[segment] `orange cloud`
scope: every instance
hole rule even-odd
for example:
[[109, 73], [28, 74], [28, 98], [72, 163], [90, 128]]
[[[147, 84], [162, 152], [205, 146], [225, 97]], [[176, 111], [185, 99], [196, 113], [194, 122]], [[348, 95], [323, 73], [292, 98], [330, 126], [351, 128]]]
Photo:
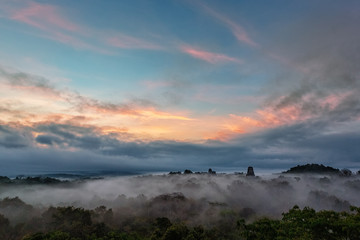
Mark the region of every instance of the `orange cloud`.
[[347, 91], [342, 93], [336, 94], [331, 94], [320, 100], [319, 104], [321, 107], [331, 109], [329, 110], [335, 109], [335, 107], [339, 105], [346, 97], [348, 97], [353, 94], [352, 91]]
[[[25, 74], [18, 74], [15, 76], [23, 76], [22, 80], [18, 82], [12, 82], [13, 75], [5, 72], [0, 80], [0, 121], [6, 124], [14, 123], [24, 126], [32, 127], [40, 123], [44, 123], [69, 124], [73, 126], [90, 126], [103, 134], [122, 134], [126, 133], [144, 140], [149, 139], [183, 139], [187, 138], [188, 131], [186, 131], [187, 125], [182, 123], [195, 121], [184, 113], [172, 111], [162, 111], [153, 106], [143, 106], [135, 103], [121, 104], [108, 103], [77, 94], [68, 90], [58, 90], [49, 86], [45, 82]], [[191, 137], [196, 138], [193, 134]]]
[[[316, 118], [324, 112], [333, 110], [344, 101], [344, 99], [352, 94], [351, 92], [345, 92], [340, 94], [330, 94], [322, 98], [317, 98], [311, 94], [304, 96], [302, 100], [311, 102], [313, 106], [320, 106], [319, 112], [310, 112], [303, 109], [302, 104], [295, 103], [286, 105], [281, 107], [268, 107], [261, 109], [259, 109], [254, 112], [244, 116], [230, 114], [222, 119], [216, 121], [221, 122], [222, 130], [219, 131], [207, 136], [209, 139], [228, 140], [239, 135], [240, 134], [253, 132], [262, 129], [271, 128], [284, 125], [292, 124], [305, 121], [312, 118]], [[280, 102], [284, 97], [280, 97], [277, 102]]]
[[290, 121], [295, 121], [299, 113], [290, 108], [284, 108], [274, 112], [269, 109], [259, 110], [255, 113], [244, 116], [232, 114], [225, 116], [203, 116], [189, 117], [187, 113], [171, 111], [162, 111], [153, 106], [142, 106], [134, 103], [120, 104], [108, 103], [77, 94], [68, 90], [64, 91], [57, 90], [45, 84], [24, 78], [24, 81], [14, 86], [7, 84], [3, 84], [0, 93], [2, 97], [0, 103], [0, 110], [5, 109], [0, 117], [2, 122], [16, 122], [22, 125], [31, 126], [45, 122], [53, 122], [59, 124], [69, 124], [73, 126], [91, 126], [102, 134], [119, 134], [119, 139], [126, 133], [133, 139], [139, 138], [143, 140], [150, 139], [154, 140], [165, 139], [185, 141], [203, 141], [209, 139], [216, 139], [225, 141], [241, 134], [252, 132], [260, 129], [286, 123]]
[[173, 140], [199, 142], [214, 139], [227, 141], [242, 134], [251, 133], [263, 129], [300, 122], [319, 116], [316, 111], [306, 111], [302, 102], [311, 102], [313, 106], [317, 106], [320, 111], [330, 111], [336, 109], [353, 91], [327, 95], [321, 98], [310, 93], [303, 96], [300, 102], [285, 101], [286, 97], [280, 97], [269, 107], [261, 108], [247, 114], [231, 114], [219, 116], [211, 114], [203, 115], [181, 111], [160, 109], [154, 105], [148, 104], [141, 105], [134, 102], [130, 102], [119, 104], [105, 102], [75, 93], [69, 90], [59, 90], [51, 86], [43, 79], [21, 73], [11, 74], [2, 69], [0, 73], [0, 121], [6, 125], [15, 125], [31, 127], [41, 123], [67, 124], [73, 126], [85, 126], [92, 129], [101, 135], [112, 134], [123, 141], [126, 133], [126, 139], [146, 141], [147, 140]]

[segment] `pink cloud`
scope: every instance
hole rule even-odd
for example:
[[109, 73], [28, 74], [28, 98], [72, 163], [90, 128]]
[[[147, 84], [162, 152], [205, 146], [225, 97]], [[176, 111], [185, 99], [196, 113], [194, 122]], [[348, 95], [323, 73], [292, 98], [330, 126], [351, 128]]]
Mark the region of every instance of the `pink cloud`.
[[104, 54], [110, 54], [110, 51], [100, 47], [95, 46], [82, 37], [89, 35], [90, 30], [73, 22], [72, 22], [62, 15], [58, 7], [51, 5], [31, 2], [25, 7], [13, 7], [9, 10], [10, 14], [9, 18], [16, 21], [29, 25], [42, 31], [42, 33], [35, 33], [35, 35], [62, 43], [73, 47], [77, 49], [85, 49]]
[[[347, 97], [354, 94], [350, 91], [336, 94], [330, 94], [324, 97], [318, 99], [317, 97], [311, 94], [304, 97], [302, 101], [308, 102], [312, 102], [314, 106], [319, 106], [321, 109], [317, 112], [309, 112], [303, 109], [302, 104], [293, 103], [279, 108], [269, 107], [259, 109], [245, 116], [241, 116], [234, 114], [230, 114], [228, 119], [226, 121], [227, 137], [235, 136], [240, 133], [238, 129], [245, 129], [245, 132], [254, 131], [264, 128], [269, 128], [302, 122], [319, 117], [324, 111], [327, 112], [332, 111], [338, 107]], [[279, 97], [280, 102], [283, 97]]]
[[[259, 47], [259, 44], [252, 39], [244, 28], [244, 27], [236, 23], [226, 16], [211, 8], [207, 5], [199, 1], [197, 3], [202, 9], [204, 11], [208, 14], [221, 22], [231, 30], [231, 31], [238, 41], [246, 44], [254, 48]], [[309, 73], [309, 69], [303, 66], [296, 64], [289, 59], [288, 59], [283, 56], [281, 56], [270, 51], [265, 51], [266, 54], [271, 58], [277, 61], [282, 64], [290, 67], [299, 71], [303, 73]], [[264, 51], [264, 49], [261, 50]]]
[[182, 52], [186, 53], [195, 58], [203, 60], [213, 64], [224, 63], [228, 62], [243, 63], [243, 61], [239, 59], [227, 56], [227, 55], [209, 52], [197, 49], [187, 46], [182, 46], [180, 48]]
[[11, 19], [22, 22], [35, 27], [41, 29], [45, 31], [53, 31], [54, 27], [63, 30], [73, 32], [77, 32], [82, 30], [80, 26], [68, 20], [60, 14], [58, 8], [52, 5], [42, 4], [31, 2], [28, 7], [13, 11], [12, 16], [11, 14]]
[[[103, 54], [111, 55], [114, 51], [108, 46], [131, 49], [137, 48], [144, 49], [159, 49], [162, 47], [144, 40], [121, 34], [117, 34], [116, 37], [109, 37], [109, 35], [101, 31], [82, 26], [69, 20], [66, 16], [63, 15], [58, 7], [48, 4], [42, 4], [33, 2], [29, 2], [26, 6], [19, 7], [19, 6], [8, 8], [10, 14], [9, 19], [20, 22], [41, 30], [41, 33], [35, 33], [35, 35], [68, 45], [78, 49], [84, 49]], [[93, 36], [94, 38], [89, 38], [89, 36]]]
[[231, 30], [233, 34], [237, 39], [239, 41], [253, 47], [257, 47], [258, 45], [248, 34], [244, 28], [240, 25], [234, 22], [229, 18], [222, 14], [214, 10], [208, 6], [202, 3], [198, 4], [201, 6], [204, 11], [224, 24]]

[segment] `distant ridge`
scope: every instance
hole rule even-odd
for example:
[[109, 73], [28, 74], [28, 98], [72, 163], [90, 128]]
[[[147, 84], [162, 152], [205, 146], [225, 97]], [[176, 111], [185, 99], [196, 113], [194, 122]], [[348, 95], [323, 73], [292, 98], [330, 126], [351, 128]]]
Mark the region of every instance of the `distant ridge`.
[[325, 166], [322, 164], [307, 164], [305, 165], [298, 165], [289, 169], [289, 170], [282, 172], [285, 173], [332, 173], [337, 174], [341, 172], [340, 170], [329, 166]]

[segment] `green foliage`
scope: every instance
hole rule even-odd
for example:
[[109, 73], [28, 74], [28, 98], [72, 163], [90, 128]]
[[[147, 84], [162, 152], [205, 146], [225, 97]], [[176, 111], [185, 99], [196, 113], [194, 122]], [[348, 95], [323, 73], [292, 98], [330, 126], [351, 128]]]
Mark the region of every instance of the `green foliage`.
[[68, 233], [57, 231], [46, 234], [40, 233], [32, 234], [34, 235], [24, 237], [23, 240], [75, 240], [75, 238], [72, 238]]
[[[86, 239], [86, 237], [93, 229], [91, 217], [91, 212], [82, 208], [66, 207], [59, 207], [55, 208], [51, 207], [42, 215], [46, 218], [50, 219], [47, 227], [52, 230], [59, 231], [63, 231], [69, 233], [73, 237], [81, 239]], [[99, 228], [95, 227], [96, 231]]]
[[166, 231], [162, 238], [162, 240], [180, 240], [185, 239], [185, 238], [188, 234], [188, 229], [185, 225], [181, 224], [175, 224], [171, 226], [166, 230]]
[[170, 226], [172, 225], [171, 221], [167, 218], [166, 217], [156, 218], [154, 225], [155, 229], [154, 229], [150, 239], [152, 240], [161, 239], [162, 237]]
[[203, 226], [197, 226], [195, 227], [189, 231], [189, 233], [185, 239], [186, 240], [200, 240], [205, 239], [206, 234], [205, 236], [206, 231], [204, 230]]
[[279, 223], [279, 221], [273, 220], [271, 220], [267, 218], [262, 218], [251, 224], [246, 227], [245, 235], [246, 239], [253, 240], [257, 239], [270, 240], [276, 239], [277, 235], [278, 235], [277, 231]]
[[102, 207], [92, 210], [70, 207], [50, 207], [43, 215], [43, 219], [33, 222], [38, 225], [45, 224], [42, 230], [38, 231], [34, 228], [29, 228], [29, 223], [12, 226], [4, 216], [0, 215], [0, 239], [45, 240], [225, 240], [229, 239], [264, 240], [336, 240], [341, 239], [360, 240], [360, 208], [352, 206], [349, 212], [321, 211], [317, 212], [313, 209], [308, 207], [301, 209], [296, 205], [287, 212], [283, 214], [282, 219], [277, 220], [266, 218], [261, 218], [251, 223], [246, 223], [245, 220], [239, 218], [239, 213], [230, 209], [225, 209], [219, 213], [219, 219], [213, 227], [209, 228], [200, 225], [193, 227], [188, 226], [181, 222], [172, 223], [169, 219], [164, 217], [153, 219], [141, 218], [129, 219], [123, 225], [116, 225], [112, 216], [112, 211]]
[[351, 206], [350, 209], [352, 212], [352, 214], [344, 213], [341, 215], [343, 216], [342, 229], [344, 233], [344, 237], [345, 235], [347, 239], [358, 240], [360, 240], [360, 208], [358, 207]]
[[246, 225], [246, 229], [243, 233], [243, 236], [250, 240], [261, 239], [274, 239], [283, 240], [287, 239], [306, 240], [332, 240], [343, 239], [360, 240], [360, 208], [352, 207], [351, 210], [356, 213], [348, 213], [344, 212], [340, 213], [333, 211], [321, 211], [317, 212], [310, 208], [306, 207], [302, 210], [298, 206], [294, 206], [289, 212], [283, 214], [282, 220], [260, 219], [251, 224]]
[[[45, 234], [41, 233], [37, 233], [30, 236], [24, 237], [23, 240], [79, 240], [83, 238], [74, 237], [72, 236], [68, 233], [60, 231], [55, 231]], [[93, 234], [82, 239], [91, 240], [140, 240], [142, 239], [133, 234], [120, 233], [118, 232], [112, 231], [100, 237], [97, 236]]]

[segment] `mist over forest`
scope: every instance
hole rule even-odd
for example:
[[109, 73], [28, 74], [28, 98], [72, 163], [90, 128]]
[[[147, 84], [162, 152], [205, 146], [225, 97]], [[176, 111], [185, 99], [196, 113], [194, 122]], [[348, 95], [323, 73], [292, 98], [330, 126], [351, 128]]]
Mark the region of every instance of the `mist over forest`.
[[360, 175], [355, 175], [348, 177], [331, 174], [286, 174], [266, 175], [258, 177], [247, 177], [243, 174], [175, 174], [153, 175], [114, 177], [102, 179], [94, 179], [60, 182], [45, 184], [2, 184], [0, 194], [3, 203], [0, 207], [0, 213], [13, 221], [20, 221], [24, 216], [19, 206], [4, 205], [5, 199], [19, 198], [26, 204], [33, 206], [31, 215], [39, 214], [45, 209], [51, 206], [70, 206], [93, 209], [102, 205], [120, 214], [139, 216], [166, 217], [173, 219], [179, 219], [192, 223], [209, 223], [222, 211], [229, 209], [233, 210], [248, 221], [260, 216], [279, 218], [281, 214], [295, 205], [302, 207], [308, 206], [317, 210], [327, 210], [344, 211], [349, 210], [350, 205], [360, 206]]
[[[41, 176], [37, 177], [19, 177], [11, 179], [7, 177], [0, 177], [0, 218], [3, 229], [9, 228], [8, 232], [18, 232], [11, 235], [2, 235], [7, 239], [37, 239], [29, 237], [38, 232], [50, 232], [57, 229], [63, 231], [67, 229], [65, 225], [59, 228], [53, 226], [54, 221], [70, 221], [70, 226], [74, 227], [74, 216], [86, 215], [91, 223], [104, 224], [112, 228], [131, 233], [142, 229], [141, 225], [157, 226], [158, 221], [168, 221], [170, 226], [175, 223], [194, 229], [199, 226], [205, 229], [216, 229], [225, 224], [230, 232], [237, 231], [240, 224], [255, 224], [265, 217], [277, 221], [286, 215], [288, 211], [308, 211], [332, 211], [336, 213], [350, 213], [352, 206], [360, 206], [360, 176], [346, 169], [340, 170], [315, 164], [294, 167], [286, 172], [271, 175], [247, 176], [253, 174], [238, 173], [226, 174], [213, 171], [192, 173], [189, 169], [183, 172], [171, 172], [167, 174], [128, 176], [116, 176], [101, 178], [81, 178], [70, 180], [63, 180]], [[84, 228], [85, 221], [82, 216], [78, 223]], [[322, 171], [315, 173], [307, 172], [309, 168]], [[167, 239], [159, 236], [159, 238], [133, 238], [136, 239]], [[81, 239], [90, 239], [88, 235], [79, 235]], [[68, 229], [70, 236], [78, 236], [72, 232]], [[149, 231], [153, 234], [155, 230], [150, 227]], [[233, 239], [228, 236], [223, 239]], [[214, 239], [212, 238], [197, 238], [201, 239]], [[46, 237], [38, 239], [51, 239]], [[161, 236], [165, 234], [165, 229]]]

